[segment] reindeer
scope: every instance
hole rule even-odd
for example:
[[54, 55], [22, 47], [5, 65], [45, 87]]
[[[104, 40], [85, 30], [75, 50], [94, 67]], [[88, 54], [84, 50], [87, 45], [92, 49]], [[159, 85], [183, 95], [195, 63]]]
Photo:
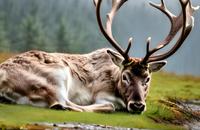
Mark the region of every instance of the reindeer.
[[[150, 38], [147, 39], [146, 54], [143, 58], [138, 58], [130, 57], [128, 53], [131, 47], [132, 38], [129, 39], [127, 50], [123, 50], [114, 38], [112, 34], [112, 24], [114, 17], [119, 9], [128, 0], [113, 0], [111, 10], [107, 16], [106, 28], [103, 26], [100, 13], [100, 9], [102, 0], [94, 0], [97, 21], [101, 32], [109, 42], [117, 51], [106, 48], [97, 50], [87, 54], [73, 54], [53, 53], [49, 53], [41, 51], [30, 51], [15, 56], [0, 64], [0, 97], [2, 101], [18, 104], [24, 104], [39, 107], [45, 107], [54, 109], [69, 110], [81, 112], [112, 112], [122, 110], [126, 110], [131, 113], [142, 113], [146, 108], [146, 97], [148, 93], [151, 79], [151, 74], [161, 69], [167, 62], [162, 60], [164, 60], [174, 54], [181, 46], [193, 28], [194, 22], [193, 14], [197, 7], [193, 7], [190, 0], [179, 0], [182, 10], [179, 16], [175, 16], [169, 11], [165, 5], [164, 0], [161, 0], [161, 4], [159, 5], [152, 3], [149, 4], [165, 14], [169, 19], [171, 23], [171, 29], [168, 35], [164, 40], [160, 42], [156, 48], [150, 50]], [[176, 43], [170, 50], [162, 54], [155, 55], [153, 54], [168, 45], [178, 32], [181, 29], [181, 33]]]

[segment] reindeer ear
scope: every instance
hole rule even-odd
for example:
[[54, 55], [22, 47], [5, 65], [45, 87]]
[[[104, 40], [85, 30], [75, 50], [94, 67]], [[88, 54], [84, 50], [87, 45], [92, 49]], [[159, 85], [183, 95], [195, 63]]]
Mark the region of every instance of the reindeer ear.
[[107, 52], [111, 58], [114, 64], [120, 67], [121, 66], [123, 61], [124, 61], [124, 59], [120, 54], [115, 52], [111, 50], [107, 50]]
[[159, 62], [155, 62], [149, 63], [149, 68], [150, 72], [156, 72], [160, 70], [162, 68], [164, 67], [162, 66], [165, 66], [167, 62], [168, 61], [157, 61]]

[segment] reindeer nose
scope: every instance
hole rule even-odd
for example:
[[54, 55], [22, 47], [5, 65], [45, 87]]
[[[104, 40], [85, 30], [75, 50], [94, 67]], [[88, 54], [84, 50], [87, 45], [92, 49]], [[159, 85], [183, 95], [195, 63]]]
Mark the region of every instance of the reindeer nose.
[[145, 110], [145, 104], [144, 104], [141, 102], [134, 102], [130, 101], [128, 105], [128, 110], [132, 112], [139, 113], [140, 113]]

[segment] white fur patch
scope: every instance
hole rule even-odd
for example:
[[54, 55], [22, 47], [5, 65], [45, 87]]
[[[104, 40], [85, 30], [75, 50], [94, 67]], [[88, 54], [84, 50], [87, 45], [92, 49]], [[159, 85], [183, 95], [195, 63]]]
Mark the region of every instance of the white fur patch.
[[107, 103], [105, 102], [110, 103], [112, 103], [117, 111], [117, 109], [121, 109], [126, 108], [126, 106], [124, 102], [121, 98], [117, 97], [116, 98], [113, 94], [105, 92], [101, 92], [97, 95], [96, 99], [96, 103], [98, 104]]
[[38, 107], [47, 107], [48, 105], [46, 102], [42, 101], [38, 102], [31, 102], [30, 106], [31, 105]]
[[79, 105], [90, 105], [92, 102], [92, 95], [90, 91], [84, 86], [83, 86], [78, 85], [74, 86], [70, 89], [69, 94], [69, 99], [73, 102]]
[[92, 101], [92, 95], [88, 88], [82, 84], [82, 82], [72, 76], [70, 69], [68, 67], [68, 73], [69, 71], [67, 79], [67, 91], [69, 100], [79, 105], [90, 105]]
[[17, 100], [17, 104], [31, 104], [30, 100], [26, 97], [24, 96], [22, 97]]
[[70, 100], [71, 101], [79, 105], [89, 105], [91, 103], [92, 97], [92, 96], [88, 89], [84, 86], [83, 85], [80, 81], [73, 77], [71, 71], [69, 67], [64, 67], [66, 68], [55, 69], [51, 70], [52, 73], [55, 78], [56, 78], [58, 86], [57, 91], [57, 96], [59, 100], [59, 103], [64, 104], [65, 104], [65, 102]]
[[66, 68], [56, 69], [52, 71], [55, 78], [56, 78], [58, 84], [57, 88], [58, 86], [57, 91], [57, 96], [59, 100], [60, 103], [65, 104], [65, 102], [68, 98], [68, 89], [67, 85], [68, 81], [69, 78], [68, 78], [70, 75], [70, 71], [68, 67]]
[[[1, 86], [2, 82], [6, 80], [7, 76], [6, 72], [4, 70], [0, 70], [0, 84]], [[1, 87], [0, 86], [0, 88], [1, 88]]]
[[23, 104], [31, 105], [37, 107], [47, 107], [48, 105], [46, 102], [42, 101], [34, 102], [30, 101], [28, 97], [22, 96], [24, 97], [19, 98], [16, 103], [18, 104], [25, 105]]

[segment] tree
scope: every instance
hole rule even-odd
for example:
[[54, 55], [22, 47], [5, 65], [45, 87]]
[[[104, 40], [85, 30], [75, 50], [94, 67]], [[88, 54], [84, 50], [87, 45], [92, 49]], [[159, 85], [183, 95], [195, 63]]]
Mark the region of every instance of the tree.
[[33, 16], [27, 16], [22, 22], [21, 28], [20, 41], [24, 47], [23, 46], [24, 50], [35, 49], [39, 49], [44, 48], [44, 50], [48, 50], [47, 45], [47, 39], [45, 35], [44, 28], [43, 28], [41, 23], [39, 19], [37, 17]]
[[73, 39], [72, 36], [69, 31], [71, 30], [68, 28], [67, 22], [63, 19], [65, 18], [61, 18], [58, 29], [56, 35], [57, 33], [56, 37], [57, 45], [56, 43], [57, 47], [57, 51], [62, 52], [68, 52], [72, 51], [70, 49], [70, 45], [71, 45], [73, 41], [71, 40]]
[[7, 32], [5, 28], [5, 23], [4, 19], [3, 14], [0, 13], [0, 52], [8, 52], [10, 49], [10, 43], [7, 37]]

